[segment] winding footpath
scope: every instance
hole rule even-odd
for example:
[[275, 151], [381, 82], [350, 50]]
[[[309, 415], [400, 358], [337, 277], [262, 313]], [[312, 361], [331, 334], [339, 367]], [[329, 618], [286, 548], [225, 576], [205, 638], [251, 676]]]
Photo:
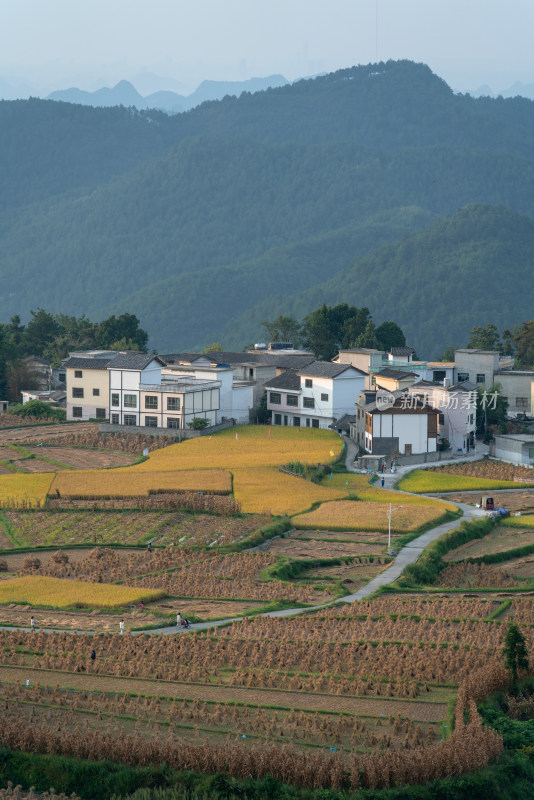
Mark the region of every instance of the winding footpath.
[[[465, 504], [453, 503], [463, 512], [463, 516], [454, 520], [440, 524], [417, 537], [401, 549], [390, 566], [357, 591], [351, 594], [336, 598], [328, 603], [299, 609], [289, 609], [265, 613], [261, 615], [275, 618], [293, 616], [306, 612], [318, 610], [339, 603], [351, 603], [369, 596], [382, 586], [390, 585], [399, 578], [406, 566], [416, 561], [429, 544], [447, 532], [457, 527], [465, 520], [477, 519], [486, 516], [484, 511]], [[384, 473], [384, 489], [397, 492], [399, 496], [399, 504], [402, 504], [402, 495], [420, 496], [398, 490], [394, 485], [401, 474], [426, 466], [424, 465], [416, 465], [400, 468], [396, 474]], [[345, 463], [347, 471], [358, 472], [353, 466], [357, 448], [348, 437], [344, 437], [346, 456]], [[202, 630], [227, 624], [231, 622], [240, 621], [244, 617], [235, 617], [228, 619], [195, 624], [190, 626], [189, 630]], [[149, 631], [154, 634], [175, 634], [180, 633], [174, 625]], [[465, 460], [475, 460], [483, 456], [476, 452]], [[457, 460], [439, 462], [442, 464], [457, 463]]]

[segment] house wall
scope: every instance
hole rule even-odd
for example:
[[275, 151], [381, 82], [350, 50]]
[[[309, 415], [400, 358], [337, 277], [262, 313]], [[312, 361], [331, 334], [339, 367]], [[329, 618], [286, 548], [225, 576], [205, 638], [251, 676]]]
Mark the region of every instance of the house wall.
[[[382, 439], [398, 439], [398, 449], [401, 454], [405, 454], [406, 444], [411, 445], [412, 454], [436, 450], [436, 438], [428, 438], [428, 413], [373, 413], [372, 432], [373, 442], [375, 437]], [[370, 451], [375, 452], [374, 445]]]
[[[97, 409], [104, 409], [104, 418], [109, 418], [109, 373], [107, 369], [82, 369], [82, 378], [74, 378], [75, 369], [69, 367], [66, 371], [66, 391], [67, 395], [66, 410], [66, 420], [86, 420], [97, 417]], [[73, 398], [73, 388], [82, 388], [84, 393], [83, 398]], [[73, 409], [82, 407], [82, 416], [74, 416]], [[95, 390], [99, 392], [98, 396], [93, 395]]]
[[512, 371], [508, 372], [501, 372], [495, 375], [495, 381], [501, 385], [503, 394], [508, 401], [508, 414], [512, 416], [525, 413], [528, 415], [534, 414], [534, 406], [533, 402], [534, 394], [534, 371]]
[[[454, 383], [458, 382], [462, 374], [468, 375], [468, 380], [477, 386], [489, 388], [494, 383], [494, 374], [499, 368], [499, 353], [491, 351], [477, 351], [471, 352], [459, 349], [455, 351], [455, 368]], [[484, 380], [481, 379], [483, 374]]]
[[[495, 458], [521, 465], [534, 465], [534, 437], [529, 441], [503, 436], [495, 436]], [[518, 489], [522, 484], [518, 483]]]
[[237, 386], [233, 388], [232, 395], [232, 399], [233, 405], [231, 414], [226, 416], [235, 419], [238, 424], [248, 424], [250, 420], [249, 410], [253, 407], [254, 391], [254, 386], [250, 385], [245, 386]]
[[476, 408], [469, 406], [469, 393], [458, 392], [456, 404], [447, 389], [438, 387], [428, 387], [428, 389], [420, 389], [411, 386], [410, 392], [425, 398], [425, 402], [438, 410], [444, 416], [441, 424], [438, 417], [438, 434], [440, 438], [446, 438], [449, 442], [454, 453], [468, 451], [468, 441], [474, 439], [476, 428]]
[[412, 385], [416, 379], [415, 375], [407, 376], [403, 378], [397, 379], [384, 377], [377, 374], [373, 376], [375, 385], [390, 392], [398, 391], [396, 390], [407, 388]]

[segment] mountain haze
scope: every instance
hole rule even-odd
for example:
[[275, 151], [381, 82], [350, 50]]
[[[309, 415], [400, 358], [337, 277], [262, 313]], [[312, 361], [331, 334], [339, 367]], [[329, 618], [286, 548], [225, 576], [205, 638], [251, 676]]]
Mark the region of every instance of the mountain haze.
[[[163, 350], [187, 350], [218, 340], [225, 346], [240, 347], [261, 337], [261, 320], [289, 311], [301, 316], [324, 301], [368, 305], [377, 323], [395, 318], [422, 355], [464, 342], [472, 325], [492, 321], [506, 326], [531, 317], [529, 277], [534, 245], [531, 228], [534, 211], [534, 102], [522, 99], [491, 99], [457, 95], [425, 66], [408, 62], [390, 62], [349, 69], [254, 94], [208, 102], [177, 116], [123, 108], [98, 108], [39, 100], [0, 103], [0, 163], [5, 180], [0, 188], [0, 313], [3, 318], [41, 306], [47, 310], [100, 317], [125, 311], [136, 313], [151, 336], [151, 346]], [[503, 273], [514, 277], [502, 293]]]

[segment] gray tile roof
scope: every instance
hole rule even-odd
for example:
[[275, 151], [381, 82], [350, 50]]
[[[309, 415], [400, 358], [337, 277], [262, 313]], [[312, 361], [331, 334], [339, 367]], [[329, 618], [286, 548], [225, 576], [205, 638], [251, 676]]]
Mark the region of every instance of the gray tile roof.
[[90, 370], [101, 369], [99, 370], [106, 369], [111, 359], [91, 358], [75, 357], [71, 357], [63, 363], [62, 368], [70, 368]]
[[292, 391], [299, 391], [301, 388], [301, 381], [300, 377], [295, 370], [289, 370], [267, 381], [266, 381], [264, 385], [267, 390], [271, 388]]
[[165, 366], [165, 362], [160, 358], [153, 354], [148, 354], [136, 352], [127, 352], [118, 354], [108, 362], [108, 368], [113, 369], [123, 369], [142, 370], [146, 368], [152, 361], [156, 360], [160, 365]]
[[277, 368], [284, 369], [291, 369], [302, 370], [315, 361], [315, 357], [312, 355], [292, 355], [284, 354], [278, 355], [274, 354], [269, 356], [265, 363], [268, 364], [274, 364]]
[[298, 371], [301, 376], [312, 377], [319, 377], [334, 378], [348, 370], [353, 370], [360, 375], [364, 375], [367, 374], [349, 364], [342, 364], [325, 361], [315, 361]]
[[350, 428], [350, 424], [356, 422], [356, 415], [345, 414], [341, 417], [329, 425], [329, 428], [336, 430], [342, 430], [348, 432]]
[[407, 356], [411, 355], [415, 353], [415, 349], [411, 347], [392, 347], [390, 350], [391, 355], [398, 356]]
[[386, 367], [375, 374], [380, 377], [395, 379], [400, 379], [404, 377], [408, 377], [415, 376], [414, 372], [406, 370], [400, 370]]
[[465, 382], [460, 382], [444, 388], [451, 392], [455, 392], [460, 391], [469, 392], [473, 391], [477, 389], [476, 385], [468, 381], [463, 381]]

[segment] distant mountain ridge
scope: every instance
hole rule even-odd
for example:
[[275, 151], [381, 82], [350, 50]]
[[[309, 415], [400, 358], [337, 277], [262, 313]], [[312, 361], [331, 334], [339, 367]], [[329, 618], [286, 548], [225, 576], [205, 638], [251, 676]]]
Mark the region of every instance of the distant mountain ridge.
[[285, 85], [289, 83], [282, 75], [273, 75], [263, 78], [253, 78], [242, 81], [222, 81], [204, 80], [193, 93], [187, 96], [168, 90], [161, 90], [143, 97], [131, 82], [124, 79], [111, 88], [102, 88], [92, 92], [73, 88], [55, 91], [49, 94], [47, 99], [51, 100], [98, 107], [108, 107], [119, 106], [134, 107], [140, 110], [156, 109], [174, 113], [179, 113], [195, 107], [207, 100], [219, 100], [226, 96], [236, 96], [244, 92], [256, 92]]
[[237, 349], [261, 336], [261, 321], [286, 311], [302, 316], [323, 301], [368, 305], [377, 323], [394, 318], [406, 331], [421, 356], [434, 355], [447, 345], [465, 342], [472, 326], [496, 320], [504, 327], [532, 317], [531, 265], [534, 261], [533, 219], [534, 215], [534, 103], [530, 100], [459, 96], [425, 65], [401, 61], [354, 67], [281, 87], [204, 103], [182, 115], [122, 107], [100, 108], [39, 100], [0, 102], [0, 319], [28, 315], [32, 307], [101, 319], [112, 313], [135, 312], [151, 336], [150, 347], [173, 352], [203, 347], [214, 341]]

